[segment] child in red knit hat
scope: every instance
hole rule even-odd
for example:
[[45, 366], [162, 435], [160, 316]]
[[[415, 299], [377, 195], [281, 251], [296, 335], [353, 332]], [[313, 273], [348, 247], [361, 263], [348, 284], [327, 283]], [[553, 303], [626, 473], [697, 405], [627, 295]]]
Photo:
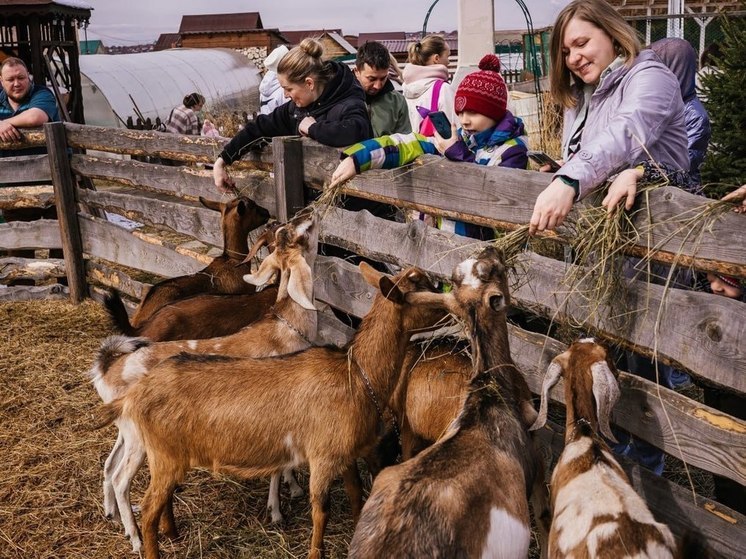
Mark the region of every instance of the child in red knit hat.
[[[507, 110], [507, 87], [500, 73], [500, 60], [495, 54], [488, 54], [479, 62], [479, 71], [467, 75], [457, 88], [454, 103], [454, 108], [460, 123], [460, 129], [453, 122], [451, 138], [446, 139], [436, 132], [434, 137], [428, 138], [416, 133], [391, 135], [364, 141], [350, 147], [342, 153], [342, 161], [333, 174], [332, 181], [337, 182], [346, 180], [361, 172], [376, 168], [390, 169], [403, 166], [423, 154], [444, 154], [449, 160], [471, 162], [483, 165], [526, 169], [528, 164], [527, 151], [527, 139], [522, 120]], [[437, 218], [437, 227], [463, 235], [484, 239], [492, 238], [491, 231], [464, 223]]]

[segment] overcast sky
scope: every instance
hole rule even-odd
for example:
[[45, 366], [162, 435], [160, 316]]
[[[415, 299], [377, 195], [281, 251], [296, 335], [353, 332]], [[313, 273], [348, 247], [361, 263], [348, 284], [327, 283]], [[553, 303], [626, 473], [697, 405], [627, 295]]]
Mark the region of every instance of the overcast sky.
[[[178, 31], [182, 15], [215, 13], [260, 12], [264, 28], [278, 28], [282, 30], [329, 29], [341, 28], [344, 34], [358, 34], [362, 32], [401, 31], [421, 31], [426, 12], [434, 0], [364, 0], [360, 2], [353, 0], [86, 0], [94, 8], [87, 32], [88, 39], [100, 39], [108, 46], [153, 42], [162, 33]], [[522, 29], [526, 27], [524, 16], [516, 0], [495, 0], [495, 29]], [[448, 31], [457, 29], [457, 0], [438, 0], [429, 18], [428, 31]], [[532, 15], [534, 27], [551, 25], [557, 13], [570, 0], [523, 0]]]

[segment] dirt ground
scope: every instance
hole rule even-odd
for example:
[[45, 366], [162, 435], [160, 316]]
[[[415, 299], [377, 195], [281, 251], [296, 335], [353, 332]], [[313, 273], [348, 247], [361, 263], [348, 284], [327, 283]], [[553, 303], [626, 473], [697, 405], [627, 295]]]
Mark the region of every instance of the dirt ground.
[[[120, 524], [105, 519], [102, 506], [102, 466], [117, 435], [114, 427], [91, 432], [95, 410], [100, 401], [86, 374], [101, 340], [111, 332], [101, 306], [90, 301], [80, 306], [57, 302], [0, 303], [0, 379], [0, 558], [41, 559], [82, 557], [92, 559], [133, 556]], [[192, 472], [176, 495], [175, 514], [181, 538], [172, 542], [162, 538], [161, 549], [163, 558], [283, 558], [306, 557], [310, 535], [310, 507], [306, 496], [290, 501], [287, 489], [283, 489], [282, 509], [286, 524], [274, 527], [264, 516], [269, 480], [241, 481], [217, 478], [206, 472]], [[333, 490], [331, 518], [326, 532], [327, 557], [345, 557], [353, 529], [348, 503], [340, 482]], [[147, 484], [147, 467], [142, 469], [133, 486], [133, 503], [138, 503]], [[301, 473], [301, 484], [307, 490], [307, 481]]]

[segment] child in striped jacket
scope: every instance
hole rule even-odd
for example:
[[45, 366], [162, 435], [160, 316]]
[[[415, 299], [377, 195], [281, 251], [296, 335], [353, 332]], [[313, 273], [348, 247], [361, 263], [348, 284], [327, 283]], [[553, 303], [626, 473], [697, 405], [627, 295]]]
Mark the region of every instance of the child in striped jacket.
[[[522, 120], [507, 110], [507, 87], [499, 72], [500, 66], [499, 58], [493, 54], [487, 54], [479, 63], [480, 70], [466, 76], [458, 87], [454, 102], [455, 111], [461, 125], [458, 129], [453, 122], [451, 138], [446, 139], [436, 132], [434, 137], [428, 138], [416, 133], [390, 135], [364, 141], [347, 148], [342, 154], [342, 161], [333, 174], [332, 182], [345, 180], [370, 169], [393, 169], [407, 164], [423, 154], [444, 154], [449, 160], [471, 162], [483, 165], [526, 169], [528, 164], [527, 151], [527, 139]], [[493, 237], [492, 231], [485, 228], [435, 217], [435, 226], [463, 235], [486, 240]]]

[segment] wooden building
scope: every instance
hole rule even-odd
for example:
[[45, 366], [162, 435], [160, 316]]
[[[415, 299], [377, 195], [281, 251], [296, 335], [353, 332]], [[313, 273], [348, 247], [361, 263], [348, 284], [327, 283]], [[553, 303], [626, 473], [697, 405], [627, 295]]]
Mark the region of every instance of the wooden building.
[[241, 49], [255, 47], [266, 48], [265, 56], [275, 48], [288, 42], [280, 33], [278, 29], [264, 29], [258, 12], [248, 12], [246, 13], [221, 14], [183, 15], [178, 33], [180, 37], [178, 46], [186, 48], [226, 48]]
[[93, 7], [78, 0], [0, 0], [0, 52], [3, 58], [9, 56], [16, 56], [24, 60], [37, 83], [53, 83], [68, 92], [67, 103], [65, 108], [73, 122], [84, 123], [79, 63], [78, 28], [88, 25]]
[[342, 34], [341, 29], [334, 29], [330, 30], [317, 30], [281, 31], [282, 36], [288, 40], [288, 47], [297, 46], [304, 38], [312, 38], [317, 40], [323, 45], [325, 57], [331, 59], [344, 58], [356, 55], [356, 49]]

